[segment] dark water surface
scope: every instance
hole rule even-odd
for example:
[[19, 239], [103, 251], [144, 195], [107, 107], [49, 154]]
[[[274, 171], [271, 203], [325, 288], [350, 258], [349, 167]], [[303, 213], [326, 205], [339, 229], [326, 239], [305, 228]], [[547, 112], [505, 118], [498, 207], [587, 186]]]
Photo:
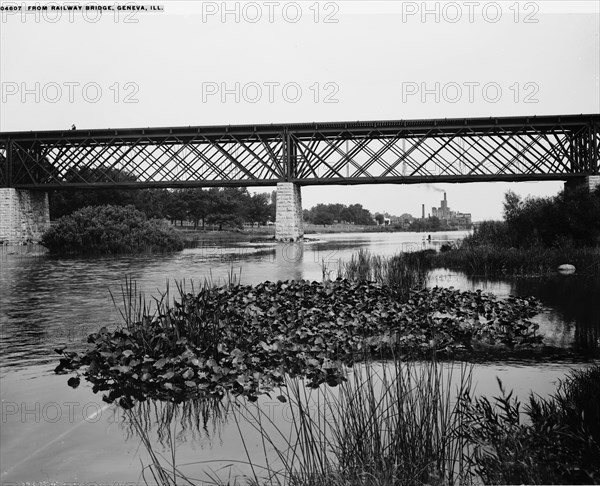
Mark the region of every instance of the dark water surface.
[[[134, 482], [140, 480], [141, 466], [150, 462], [145, 450], [121, 410], [105, 403], [84, 383], [76, 391], [66, 385], [67, 375], [56, 376], [52, 371], [57, 362], [53, 348], [60, 346], [76, 349], [83, 347], [88, 334], [105, 325], [112, 326], [119, 322], [119, 314], [114, 307], [111, 294], [119, 301], [125, 277], [132, 278], [148, 299], [165, 291], [168, 280], [173, 296], [176, 282], [203, 284], [204, 279], [226, 282], [233, 272], [244, 284], [291, 279], [322, 280], [324, 274], [335, 278], [337, 265], [362, 248], [381, 255], [439, 246], [444, 240], [461, 238], [465, 233], [432, 234], [434, 242], [428, 243], [422, 234], [401, 233], [309, 235], [319, 240], [301, 244], [214, 246], [193, 248], [174, 255], [150, 255], [103, 258], [55, 258], [45, 255], [40, 249], [7, 247], [0, 248], [0, 391], [2, 402], [0, 464], [2, 481]], [[553, 392], [557, 383], [570, 369], [585, 366], [589, 356], [597, 357], [600, 334], [600, 279], [579, 275], [504, 280], [470, 279], [459, 273], [441, 269], [431, 272], [429, 285], [452, 286], [463, 289], [482, 289], [503, 297], [509, 295], [532, 295], [541, 300], [546, 309], [535, 318], [548, 344], [563, 349], [568, 356], [540, 362], [524, 360], [485, 363], [475, 367], [474, 378], [478, 393], [497, 394], [496, 377], [500, 377], [522, 397], [533, 391], [545, 396]], [[209, 461], [200, 466], [195, 464], [191, 477], [198, 477], [198, 470], [218, 469], [223, 466], [246, 457], [237, 426], [230, 420], [205, 428], [176, 428], [177, 463]], [[264, 396], [259, 403], [275, 415], [274, 419], [290, 424], [281, 403]], [[241, 424], [247, 446], [253, 455], [264, 452], [259, 439], [249, 426]], [[151, 428], [156, 450], [170, 456], [171, 450], [160, 439], [155, 414]], [[146, 405], [163, 409], [164, 404]], [[227, 478], [227, 469], [219, 473]], [[242, 465], [238, 471], [247, 472]]]

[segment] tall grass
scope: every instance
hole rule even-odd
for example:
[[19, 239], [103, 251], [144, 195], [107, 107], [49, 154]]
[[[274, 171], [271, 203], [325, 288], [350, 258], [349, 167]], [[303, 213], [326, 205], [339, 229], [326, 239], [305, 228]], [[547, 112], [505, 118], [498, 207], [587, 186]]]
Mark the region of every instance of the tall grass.
[[568, 250], [557, 248], [507, 248], [495, 245], [486, 244], [480, 245], [467, 245], [463, 244], [458, 249], [430, 256], [430, 262], [432, 266], [464, 270], [468, 275], [475, 276], [513, 275], [545, 275], [555, 273], [559, 265], [567, 263], [574, 265], [579, 273], [594, 274], [600, 273], [600, 248], [575, 248]]
[[397, 254], [391, 257], [384, 257], [372, 254], [366, 250], [362, 249], [352, 255], [350, 261], [338, 265], [338, 277], [353, 280], [360, 280], [373, 281], [383, 285], [389, 285], [401, 299], [406, 297], [411, 289], [424, 287], [428, 271], [430, 267], [425, 253], [421, 252]]
[[[214, 351], [218, 345], [223, 328], [219, 313], [210, 312], [196, 296], [201, 295], [207, 298], [208, 293], [204, 292], [197, 293], [194, 282], [190, 282], [190, 292], [187, 291], [185, 281], [175, 283], [177, 292], [176, 298], [171, 303], [170, 284], [166, 281], [166, 290], [148, 302], [143, 293], [138, 290], [136, 282], [126, 277], [121, 289], [121, 302], [117, 303], [115, 296], [111, 293], [113, 304], [120, 314], [125, 329], [130, 333], [134, 342], [143, 347], [151, 356], [157, 353], [157, 345], [166, 357], [181, 347], [181, 339], [185, 338], [188, 342], [202, 344]], [[231, 267], [225, 283], [215, 280], [211, 274], [201, 283], [200, 290], [204, 290], [222, 286], [227, 289], [238, 285], [241, 272], [237, 275]], [[159, 344], [156, 340], [157, 334], [161, 337]]]
[[377, 364], [372, 362], [355, 367], [346, 382], [336, 388], [322, 386], [315, 390], [307, 389], [300, 380], [288, 380], [286, 395], [292, 415], [292, 431], [278, 430], [277, 437], [266, 431], [265, 422], [276, 425], [264, 410], [259, 407], [251, 408], [252, 422], [265, 443], [275, 452], [283, 467], [276, 477], [276, 484], [319, 486], [332, 485], [381, 485], [464, 484], [470, 481], [470, 472], [464, 467], [467, 444], [460, 434], [460, 404], [471, 388], [471, 368], [465, 365], [455, 366], [434, 361], [418, 363], [393, 360]]
[[[600, 365], [573, 372], [560, 384], [555, 394], [547, 398], [531, 396], [525, 407], [500, 385], [501, 395], [492, 399], [472, 396], [471, 365], [431, 362], [406, 362], [392, 360], [379, 364], [370, 362], [353, 370], [347, 382], [337, 388], [326, 387], [310, 390], [300, 379], [288, 380], [285, 394], [292, 423], [285, 423], [259, 404], [236, 399], [233, 416], [247, 455], [246, 465], [252, 472], [249, 478], [231, 476], [231, 464], [244, 461], [223, 459], [229, 466], [230, 475], [226, 478], [219, 477], [218, 472], [206, 472], [212, 461], [177, 465], [174, 441], [176, 434], [175, 417], [185, 418], [193, 409], [206, 410], [203, 406], [188, 407], [185, 413], [170, 412], [160, 416], [163, 437], [169, 445], [170, 458], [154, 452], [149, 428], [143, 425], [138, 413], [131, 418], [153, 462], [145, 470], [157, 485], [211, 484], [196, 478], [201, 472], [215, 484], [224, 485], [247, 484], [276, 486], [347, 486], [490, 484], [600, 484], [600, 405], [597, 399], [600, 388]], [[249, 448], [256, 443], [264, 455], [264, 463], [253, 463]], [[247, 426], [254, 427], [259, 441], [247, 435]], [[182, 404], [169, 407], [186, 407]]]

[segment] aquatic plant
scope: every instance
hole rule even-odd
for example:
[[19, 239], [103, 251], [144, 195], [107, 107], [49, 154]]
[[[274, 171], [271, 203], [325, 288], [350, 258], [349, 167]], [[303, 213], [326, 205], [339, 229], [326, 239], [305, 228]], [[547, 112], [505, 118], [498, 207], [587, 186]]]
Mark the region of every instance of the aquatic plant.
[[174, 440], [178, 417], [185, 428], [192, 410], [200, 410], [203, 417], [212, 402], [195, 401], [162, 405], [170, 412], [157, 415], [159, 430], [167, 431], [163, 439], [172, 452], [171, 458], [154, 452], [149, 428], [142, 425], [148, 406], [139, 406], [126, 412], [145, 446], [149, 451], [152, 463], [144, 468], [152, 472], [156, 484], [207, 484], [198, 477], [208, 476], [214, 484], [293, 485], [326, 486], [358, 485], [365, 486], [427, 484], [438, 485], [493, 484], [600, 484], [600, 404], [597, 399], [600, 388], [600, 364], [572, 372], [559, 385], [556, 393], [549, 398], [531, 397], [525, 407], [500, 385], [501, 397], [474, 397], [471, 378], [472, 365], [437, 361], [403, 362], [395, 356], [390, 360], [357, 365], [348, 371], [348, 380], [333, 388], [322, 385], [316, 389], [307, 388], [303, 379], [287, 379], [283, 392], [288, 420], [284, 423], [272, 414], [273, 409], [240, 397], [227, 404], [230, 416], [237, 424], [241, 441], [245, 440], [241, 425], [249, 425], [259, 433], [259, 447], [265, 455], [259, 464], [247, 451], [247, 462], [223, 459], [215, 462], [226, 464], [240, 463], [251, 470], [253, 474], [237, 477], [231, 474], [224, 480], [217, 471], [205, 472], [213, 461], [201, 461], [176, 464]]
[[350, 261], [338, 265], [338, 277], [357, 281], [366, 280], [388, 286], [400, 300], [405, 300], [411, 290], [423, 288], [425, 286], [427, 273], [430, 267], [426, 252], [399, 253], [390, 257], [384, 257], [372, 254], [366, 250], [362, 249], [357, 253], [352, 255]]
[[132, 206], [125, 207], [105, 205], [104, 206], [86, 207], [61, 218], [45, 232], [42, 238], [42, 244], [53, 253], [60, 254], [114, 254], [148, 252], [155, 252], [178, 251], [183, 249], [183, 241], [177, 232], [170, 227], [165, 221], [156, 219], [147, 219], [146, 215]]
[[572, 249], [567, 251], [557, 248], [527, 248], [523, 249], [511, 248], [506, 248], [494, 245], [462, 245], [457, 249], [428, 257], [432, 267], [442, 267], [462, 270], [471, 276], [518, 275], [546, 275], [556, 273], [558, 266], [564, 263], [571, 263], [577, 268], [578, 273], [591, 274], [600, 274], [600, 248], [586, 248]]
[[[528, 320], [541, 309], [537, 300], [511, 297], [505, 301], [481, 292], [465, 292], [444, 288], [411, 290], [406, 301], [400, 302], [392, 288], [369, 282], [339, 280], [324, 283], [303, 281], [266, 282], [253, 286], [231, 285], [219, 287], [206, 286], [197, 293], [187, 293], [179, 286], [179, 299], [170, 304], [166, 295], [156, 301], [154, 312], [140, 299], [126, 297], [125, 324], [113, 331], [103, 328], [88, 337], [91, 348], [79, 354], [59, 349], [62, 358], [55, 372], [65, 373], [79, 370], [93, 385], [93, 391], [110, 391], [104, 398], [109, 403], [118, 399], [121, 406], [130, 408], [135, 399], [156, 398], [179, 402], [191, 396], [209, 395], [221, 397], [228, 393], [247, 396], [252, 399], [284, 383], [285, 375], [305, 377], [310, 386], [316, 387], [323, 383], [338, 385], [344, 378], [343, 367], [364, 359], [365, 355], [394, 351], [403, 356], [417, 358], [435, 352], [449, 356], [470, 351], [479, 345], [500, 346], [512, 349], [537, 346], [543, 339], [536, 333], [537, 325]], [[79, 373], [68, 381], [71, 386], [79, 385]]]
[[486, 396], [473, 399], [467, 394], [463, 399], [463, 422], [461, 434], [472, 444], [473, 452], [468, 459], [468, 467], [477, 473], [485, 484], [600, 484], [600, 405], [598, 398], [600, 391], [600, 366], [596, 364], [585, 370], [573, 371], [559, 385], [557, 392], [548, 398], [529, 396], [529, 402], [522, 412], [520, 402], [504, 389], [502, 383], [498, 379], [501, 395], [490, 401]]
[[[145, 468], [159, 485], [206, 484], [208, 477], [212, 484], [295, 485], [321, 486], [366, 485], [469, 484], [474, 473], [466, 467], [469, 445], [460, 433], [462, 402], [471, 389], [471, 365], [456, 363], [442, 363], [435, 360], [420, 362], [404, 362], [395, 357], [380, 363], [369, 361], [348, 370], [347, 381], [334, 388], [324, 385], [314, 389], [308, 388], [304, 379], [288, 378], [282, 392], [286, 402], [279, 408], [267, 407], [241, 397], [227, 402], [229, 422], [236, 422], [242, 444], [246, 444], [248, 430], [257, 431], [258, 445], [252, 453], [246, 448], [246, 461], [232, 458], [178, 462], [175, 456], [175, 442], [180, 419], [185, 428], [191, 402], [194, 409], [206, 410], [206, 405], [198, 405], [199, 400], [159, 406], [170, 411], [161, 414], [157, 423], [158, 431], [165, 431], [162, 442], [173, 454], [169, 457], [153, 450], [151, 431], [145, 426], [146, 405], [126, 411], [126, 415], [148, 451], [151, 462]], [[221, 478], [224, 470], [229, 476], [225, 479]]]
[[[283, 466], [276, 474], [278, 484], [317, 486], [372, 485], [468, 484], [473, 474], [465, 467], [468, 447], [465, 437], [460, 434], [461, 402], [471, 389], [471, 366], [451, 363], [441, 363], [436, 360], [421, 362], [405, 362], [395, 357], [381, 363], [367, 362], [352, 369], [349, 379], [337, 389], [322, 386], [312, 391], [297, 379], [288, 381], [286, 394], [292, 416], [292, 434], [285, 430], [277, 430], [274, 437], [263, 424], [271, 419], [260, 407], [254, 407], [253, 424], [269, 448], [275, 451]], [[251, 405], [243, 404], [244, 409], [250, 409]]]

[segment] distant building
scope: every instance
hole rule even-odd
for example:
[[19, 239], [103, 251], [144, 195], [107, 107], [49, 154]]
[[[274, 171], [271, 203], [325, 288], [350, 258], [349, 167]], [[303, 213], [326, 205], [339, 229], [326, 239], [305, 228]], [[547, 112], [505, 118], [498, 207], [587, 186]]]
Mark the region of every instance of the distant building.
[[453, 211], [448, 207], [446, 194], [444, 191], [444, 197], [439, 208], [433, 207], [431, 215], [438, 218], [442, 223], [442, 224], [452, 228], [461, 229], [470, 229], [472, 225], [470, 213], [464, 213]]

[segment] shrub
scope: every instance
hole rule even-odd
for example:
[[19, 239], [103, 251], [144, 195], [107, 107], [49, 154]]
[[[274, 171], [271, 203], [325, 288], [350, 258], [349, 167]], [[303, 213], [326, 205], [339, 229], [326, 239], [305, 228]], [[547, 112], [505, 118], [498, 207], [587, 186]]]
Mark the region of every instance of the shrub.
[[506, 222], [500, 221], [483, 221], [479, 226], [475, 228], [473, 234], [468, 236], [463, 240], [463, 244], [468, 246], [487, 245], [491, 245], [507, 247], [511, 247], [511, 238], [509, 228]]
[[105, 205], [105, 206], [86, 207], [62, 218], [43, 235], [42, 244], [54, 253], [67, 254], [108, 254], [173, 251], [183, 250], [183, 242], [179, 235], [162, 220], [152, 219], [148, 220], [144, 213], [137, 210], [132, 206], [125, 207]]
[[523, 200], [518, 196], [510, 191], [505, 195], [504, 212], [504, 217], [514, 245], [519, 247], [536, 246], [554, 247], [559, 246], [574, 246], [593, 246], [598, 243], [600, 236], [600, 188], [592, 192], [585, 187], [576, 187], [565, 190], [551, 198], [536, 198], [528, 197]]
[[520, 402], [510, 394], [506, 394], [500, 382], [501, 396], [495, 398], [495, 405], [485, 397], [472, 400], [468, 397], [463, 403], [465, 437], [474, 447], [469, 464], [486, 484], [598, 484], [600, 480], [600, 405], [597, 399], [600, 388], [600, 366], [594, 365], [590, 369], [572, 372], [560, 385], [557, 392], [549, 398], [529, 397], [529, 402], [524, 408], [524, 417], [520, 410]]

